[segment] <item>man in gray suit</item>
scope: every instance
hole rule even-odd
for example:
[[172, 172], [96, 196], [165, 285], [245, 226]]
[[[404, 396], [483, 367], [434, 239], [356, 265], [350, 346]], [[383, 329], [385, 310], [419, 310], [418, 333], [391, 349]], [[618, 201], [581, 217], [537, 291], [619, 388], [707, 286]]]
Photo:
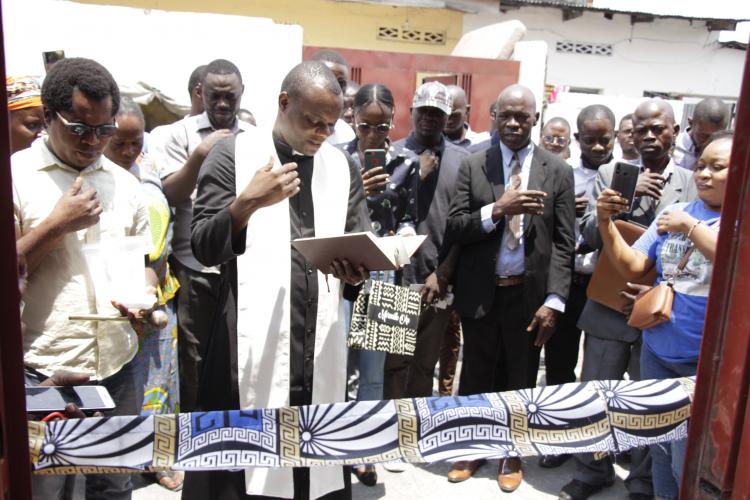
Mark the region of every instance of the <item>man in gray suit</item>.
[[[454, 284], [455, 306], [461, 317], [464, 335], [464, 354], [458, 394], [469, 395], [534, 387], [536, 379], [540, 348], [554, 332], [558, 314], [564, 311], [570, 285], [575, 239], [575, 208], [572, 169], [561, 159], [535, 145], [531, 140], [531, 131], [538, 118], [534, 96], [528, 88], [513, 84], [501, 93], [497, 101], [495, 123], [500, 139], [500, 143], [464, 159], [460, 166], [443, 244], [443, 252], [450, 248], [449, 254], [458, 253]], [[522, 482], [521, 460], [515, 456], [500, 460], [497, 481], [502, 491], [513, 492]], [[467, 480], [484, 461], [456, 462], [447, 476], [450, 482]]]
[[[635, 145], [641, 157], [642, 167], [637, 186], [633, 211], [621, 217], [626, 220], [648, 226], [664, 208], [671, 204], [696, 199], [697, 191], [690, 171], [676, 167], [671, 158], [671, 152], [679, 127], [675, 123], [673, 110], [665, 100], [649, 99], [638, 106], [633, 116], [633, 133]], [[577, 326], [586, 332], [582, 381], [621, 379], [627, 371], [632, 379], [639, 379], [639, 364], [641, 344], [641, 331], [627, 326], [626, 311], [616, 311], [589, 299], [584, 307]], [[583, 500], [614, 482], [614, 471], [611, 456], [596, 461], [591, 453], [576, 456], [576, 470], [573, 480], [564, 486], [559, 496], [560, 500]], [[581, 222], [581, 232], [587, 244], [592, 248], [601, 249], [602, 245], [597, 226], [596, 201], [600, 193], [611, 184], [615, 166], [611, 163], [599, 168], [587, 211]], [[625, 482], [631, 500], [652, 498], [651, 473], [651, 460], [646, 448], [631, 451], [632, 462], [629, 475]]]

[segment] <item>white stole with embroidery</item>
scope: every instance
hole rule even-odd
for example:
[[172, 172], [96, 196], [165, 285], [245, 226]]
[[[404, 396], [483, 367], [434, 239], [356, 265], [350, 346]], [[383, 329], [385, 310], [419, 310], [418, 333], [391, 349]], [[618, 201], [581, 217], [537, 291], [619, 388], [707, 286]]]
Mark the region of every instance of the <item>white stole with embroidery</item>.
[[[245, 253], [237, 258], [238, 289], [237, 340], [240, 408], [275, 408], [289, 405], [290, 345], [290, 303], [291, 257], [289, 201], [285, 200], [254, 213], [248, 222]], [[313, 404], [344, 401], [346, 376], [346, 355], [341, 282], [330, 275], [327, 286], [324, 274], [318, 271], [318, 299], [314, 357]], [[344, 155], [334, 147], [324, 143], [314, 158], [312, 185], [315, 227], [315, 236], [343, 235], [346, 221], [350, 183], [349, 165]], [[250, 181], [257, 170], [266, 165], [271, 157], [279, 165], [271, 133], [253, 128], [237, 136], [235, 154], [236, 190], [239, 194]], [[292, 468], [248, 468], [246, 472], [246, 489], [248, 494], [293, 498]], [[316, 498], [344, 487], [342, 467], [314, 467], [310, 474], [310, 498]]]

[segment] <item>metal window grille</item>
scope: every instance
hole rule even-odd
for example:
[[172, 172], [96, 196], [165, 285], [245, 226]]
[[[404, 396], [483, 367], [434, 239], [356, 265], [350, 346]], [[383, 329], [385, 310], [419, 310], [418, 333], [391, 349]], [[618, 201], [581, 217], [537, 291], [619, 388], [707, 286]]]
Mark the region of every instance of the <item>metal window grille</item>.
[[561, 53], [579, 54], [590, 55], [611, 56], [613, 53], [613, 49], [611, 44], [587, 43], [583, 42], [561, 41], [556, 43], [556, 52]]
[[377, 33], [377, 39], [416, 43], [420, 43], [436, 45], [445, 45], [446, 41], [446, 33], [443, 31], [428, 31], [416, 29], [405, 29], [389, 26], [379, 26]]

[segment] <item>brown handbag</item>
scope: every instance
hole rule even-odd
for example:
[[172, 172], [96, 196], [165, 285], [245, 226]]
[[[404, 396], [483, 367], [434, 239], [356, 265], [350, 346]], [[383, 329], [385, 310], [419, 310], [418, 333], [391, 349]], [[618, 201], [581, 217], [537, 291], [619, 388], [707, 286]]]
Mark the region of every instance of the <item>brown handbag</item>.
[[628, 321], [628, 325], [641, 330], [648, 329], [670, 320], [674, 297], [673, 281], [675, 276], [684, 270], [690, 256], [694, 250], [694, 246], [691, 246], [682, 257], [677, 268], [677, 273], [666, 281], [643, 292], [639, 293], [634, 302], [632, 311]]
[[[596, 302], [620, 313], [626, 305], [629, 305], [629, 301], [621, 295], [620, 291], [625, 290], [627, 281], [643, 285], [652, 285], [656, 280], [656, 273], [654, 268], [640, 280], [629, 280], [619, 272], [609, 253], [608, 248], [604, 247], [600, 253], [595, 269], [591, 277], [587, 290], [587, 297]], [[615, 226], [628, 245], [635, 243], [647, 228], [631, 221], [615, 220]]]

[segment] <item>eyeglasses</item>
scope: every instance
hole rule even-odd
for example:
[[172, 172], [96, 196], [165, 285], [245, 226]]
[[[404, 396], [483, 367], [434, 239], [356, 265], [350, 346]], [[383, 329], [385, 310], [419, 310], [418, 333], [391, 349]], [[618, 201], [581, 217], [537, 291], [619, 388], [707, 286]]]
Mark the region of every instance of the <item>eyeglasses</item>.
[[55, 112], [63, 125], [73, 134], [77, 136], [85, 136], [94, 133], [99, 137], [111, 137], [117, 132], [117, 128], [116, 124], [107, 124], [94, 127], [81, 123], [70, 122], [63, 117], [59, 112]]
[[393, 127], [393, 123], [384, 123], [376, 125], [372, 125], [367, 123], [357, 123], [356, 126], [358, 130], [362, 133], [367, 133], [374, 129], [376, 133], [383, 135], [388, 133]]
[[544, 138], [543, 139], [546, 144], [557, 144], [561, 146], [567, 146], [570, 141], [566, 138], [557, 136], [546, 135], [542, 137]]

